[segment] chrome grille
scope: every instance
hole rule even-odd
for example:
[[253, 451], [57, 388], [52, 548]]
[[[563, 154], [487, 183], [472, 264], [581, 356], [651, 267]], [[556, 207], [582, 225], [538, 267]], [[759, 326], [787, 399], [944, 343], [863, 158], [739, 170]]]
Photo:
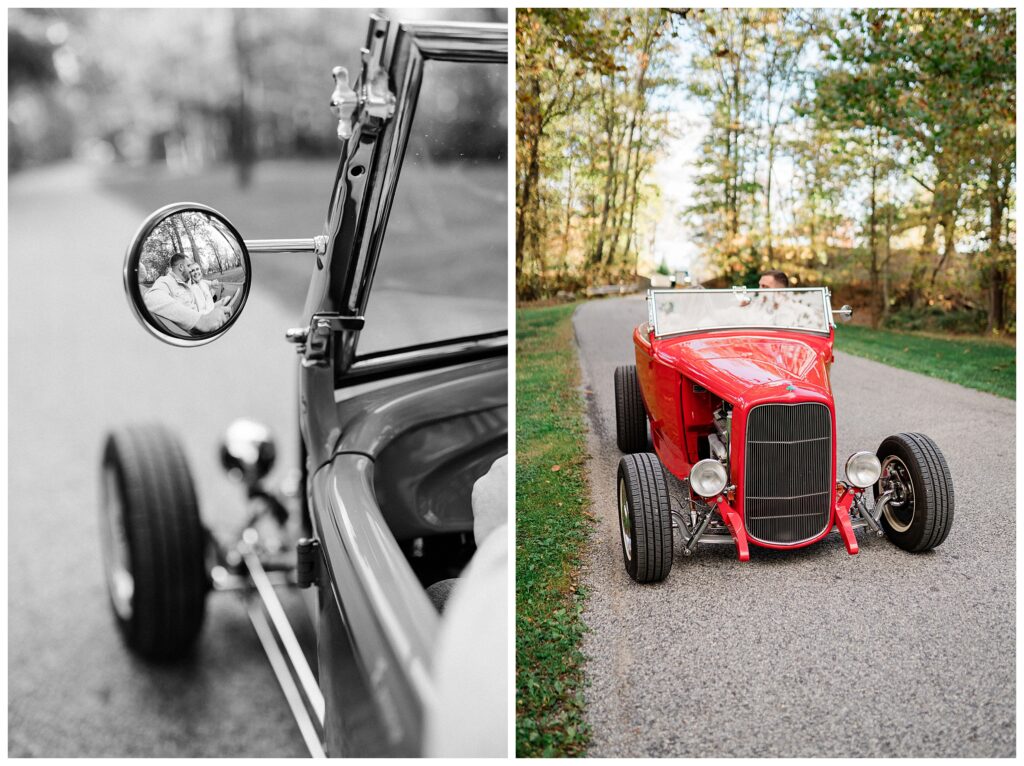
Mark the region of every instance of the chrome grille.
[[832, 483], [832, 436], [830, 411], [825, 405], [813, 403], [795, 404], [770, 404], [755, 406], [748, 416], [744, 495], [745, 526], [750, 536], [762, 542], [781, 544], [793, 544], [813, 538], [823, 532], [829, 520]]

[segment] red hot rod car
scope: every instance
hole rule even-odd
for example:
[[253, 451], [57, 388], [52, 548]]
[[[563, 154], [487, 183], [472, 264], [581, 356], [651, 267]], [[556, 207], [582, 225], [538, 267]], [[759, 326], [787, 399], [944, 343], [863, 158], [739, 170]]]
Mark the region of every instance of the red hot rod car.
[[[674, 528], [682, 535], [684, 556], [692, 554], [698, 542], [734, 544], [741, 562], [749, 559], [750, 544], [779, 550], [815, 544], [836, 527], [850, 555], [859, 552], [854, 530], [864, 526], [909, 552], [927, 551], [944, 542], [953, 520], [954, 494], [948, 466], [936, 444], [922, 433], [899, 433], [883, 440], [876, 453], [857, 451], [846, 460], [844, 481], [837, 470], [835, 409], [829, 374], [833, 359], [834, 312], [849, 318], [850, 307], [832, 312], [829, 292], [823, 288], [752, 290], [650, 290], [647, 295], [649, 319], [634, 330], [636, 365], [615, 369], [616, 438], [623, 453], [618, 470], [619, 523], [626, 571], [639, 583], [663, 580], [672, 567]], [[663, 467], [683, 483], [683, 507], [673, 507]]]

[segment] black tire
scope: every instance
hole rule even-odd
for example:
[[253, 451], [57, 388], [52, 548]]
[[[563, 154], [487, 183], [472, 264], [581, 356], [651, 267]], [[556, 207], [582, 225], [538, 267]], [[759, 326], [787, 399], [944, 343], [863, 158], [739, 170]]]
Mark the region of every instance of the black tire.
[[620, 537], [625, 567], [630, 576], [638, 583], [651, 583], [663, 580], [670, 572], [673, 561], [673, 536], [669, 495], [663, 469], [656, 455], [651, 452], [622, 456], [618, 469], [617, 495]]
[[893, 479], [897, 480], [902, 491], [891, 500], [881, 517], [881, 524], [889, 540], [899, 547], [911, 552], [928, 551], [940, 545], [948, 536], [954, 517], [954, 490], [949, 468], [940, 450], [932, 439], [920, 433], [901, 433], [886, 438], [881, 444], [876, 454], [883, 467], [882, 476], [875, 487], [876, 499], [883, 491], [883, 484], [890, 486]]
[[627, 454], [646, 452], [648, 448], [648, 422], [635, 365], [617, 367], [614, 374], [617, 441], [620, 451]]
[[203, 622], [209, 582], [206, 558], [208, 540], [199, 515], [196, 494], [183, 451], [175, 437], [163, 426], [145, 425], [123, 428], [108, 435], [102, 459], [100, 521], [109, 596], [115, 620], [129, 649], [150, 660], [168, 660], [184, 656], [194, 644]]

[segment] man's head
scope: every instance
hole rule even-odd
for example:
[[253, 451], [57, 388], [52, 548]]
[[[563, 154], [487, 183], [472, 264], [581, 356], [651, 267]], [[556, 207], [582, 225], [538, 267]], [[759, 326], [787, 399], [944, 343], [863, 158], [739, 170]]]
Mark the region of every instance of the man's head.
[[180, 281], [188, 281], [187, 260], [183, 254], [175, 252], [172, 256], [169, 263], [169, 271], [171, 275], [175, 277]]
[[202, 270], [198, 263], [194, 261], [190, 261], [188, 264], [189, 271], [193, 282], [198, 283], [202, 277]]
[[765, 272], [760, 276], [759, 283], [759, 289], [779, 289], [789, 287], [789, 278], [782, 270], [770, 270]]

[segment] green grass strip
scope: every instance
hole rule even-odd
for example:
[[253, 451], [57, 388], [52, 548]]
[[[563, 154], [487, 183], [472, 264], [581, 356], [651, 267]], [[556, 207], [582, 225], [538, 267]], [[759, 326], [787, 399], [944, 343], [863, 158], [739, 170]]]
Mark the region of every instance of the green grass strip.
[[1004, 341], [976, 338], [946, 338], [923, 334], [884, 330], [852, 325], [844, 325], [837, 328], [836, 343], [837, 350], [874, 360], [892, 366], [949, 381], [960, 385], [1015, 400], [1016, 388], [1016, 347]]
[[516, 333], [516, 684], [516, 750], [519, 757], [584, 756], [589, 735], [583, 719], [583, 657], [579, 645], [585, 629], [581, 616], [586, 596], [578, 581], [581, 559], [591, 526], [585, 464], [586, 457], [583, 402], [578, 389], [580, 378], [571, 319], [573, 304], [550, 307], [518, 309]]

